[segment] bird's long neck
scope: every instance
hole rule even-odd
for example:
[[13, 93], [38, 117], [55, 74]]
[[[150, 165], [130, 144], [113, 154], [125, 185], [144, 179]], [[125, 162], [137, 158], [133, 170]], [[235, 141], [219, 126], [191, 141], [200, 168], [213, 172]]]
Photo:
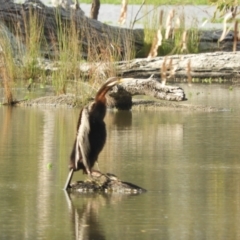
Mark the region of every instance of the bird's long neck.
[[95, 98], [95, 102], [100, 102], [104, 104], [106, 104], [106, 94], [109, 90], [111, 87], [102, 86], [98, 92], [97, 93]]
[[112, 88], [105, 85], [103, 85], [99, 90], [96, 95], [95, 100], [94, 106], [91, 112], [92, 112], [92, 116], [96, 119], [103, 120], [105, 116], [106, 112], [106, 93], [110, 90], [108, 89]]
[[106, 104], [100, 101], [96, 102], [95, 103], [93, 109], [91, 111], [91, 115], [95, 120], [96, 122], [96, 120], [99, 121], [97, 120], [101, 121], [103, 120], [106, 114]]
[[95, 108], [99, 110], [97, 112], [102, 113], [99, 116], [101, 115], [104, 118], [106, 111], [106, 95], [109, 90], [119, 82], [119, 79], [116, 77], [111, 77], [113, 78], [109, 78], [108, 81], [107, 80], [98, 91], [95, 98]]

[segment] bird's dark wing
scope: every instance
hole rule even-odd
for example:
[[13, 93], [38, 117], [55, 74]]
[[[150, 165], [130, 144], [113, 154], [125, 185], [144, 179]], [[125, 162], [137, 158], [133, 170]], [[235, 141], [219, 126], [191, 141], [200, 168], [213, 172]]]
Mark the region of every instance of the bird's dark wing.
[[[87, 173], [90, 173], [90, 168], [89, 161], [88, 161], [90, 149], [89, 136], [90, 129], [89, 120], [89, 111], [87, 107], [84, 107], [81, 114], [81, 117], [79, 126], [76, 139], [76, 146], [75, 164], [76, 168], [77, 168], [80, 155], [82, 156], [82, 161], [84, 166], [85, 166]], [[80, 150], [81, 152], [78, 151]]]

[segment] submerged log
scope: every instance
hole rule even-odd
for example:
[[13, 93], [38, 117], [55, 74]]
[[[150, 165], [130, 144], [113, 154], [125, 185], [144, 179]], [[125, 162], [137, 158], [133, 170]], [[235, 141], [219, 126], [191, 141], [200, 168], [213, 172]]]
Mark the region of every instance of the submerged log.
[[112, 193], [131, 194], [138, 194], [146, 192], [146, 190], [134, 184], [126, 182], [121, 181], [118, 177], [113, 174], [110, 173], [104, 174], [100, 172], [96, 171], [97, 172], [94, 171], [91, 179], [88, 179], [84, 181], [78, 181], [70, 185], [70, 188], [67, 189], [68, 192], [85, 193], [90, 193], [94, 192], [103, 193]]

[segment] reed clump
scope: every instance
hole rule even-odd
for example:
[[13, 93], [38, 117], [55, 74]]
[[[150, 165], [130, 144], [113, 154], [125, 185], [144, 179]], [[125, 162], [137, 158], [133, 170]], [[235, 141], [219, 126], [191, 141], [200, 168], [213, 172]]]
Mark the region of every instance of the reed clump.
[[198, 47], [199, 43], [199, 33], [197, 27], [193, 25], [186, 27], [185, 24], [185, 16], [176, 12], [176, 11], [172, 9], [167, 13], [160, 9], [159, 15], [156, 8], [151, 19], [147, 19], [144, 25], [144, 37], [145, 35], [144, 43], [145, 43], [143, 48], [138, 57], [148, 57], [149, 58], [159, 56], [163, 56], [175, 54], [188, 53], [198, 53], [199, 51]]
[[[51, 60], [55, 63], [56, 68], [47, 73], [44, 68], [40, 66], [41, 60], [46, 52], [42, 52], [43, 47], [47, 50], [47, 44], [43, 34], [44, 20], [39, 17], [36, 12], [29, 9], [29, 12], [23, 17], [23, 26], [15, 25], [15, 38], [24, 44], [18, 46], [18, 56], [12, 51], [11, 40], [5, 36], [0, 36], [0, 42], [1, 46], [4, 50], [1, 54], [1, 76], [4, 80], [3, 85], [5, 89], [5, 94], [8, 103], [12, 102], [13, 97], [12, 88], [14, 83], [18, 83], [23, 80], [25, 83], [26, 87], [30, 89], [32, 85], [39, 84], [42, 86], [50, 84], [57, 95], [64, 94], [68, 92], [83, 96], [87, 99], [99, 86], [107, 77], [116, 75], [116, 71], [114, 66], [114, 62], [120, 60], [123, 52], [125, 52], [124, 59], [130, 59], [133, 55], [130, 43], [125, 44], [125, 50], [120, 48], [119, 39], [120, 32], [115, 32], [111, 39], [98, 37], [98, 33], [94, 36], [94, 31], [89, 32], [89, 28], [86, 23], [86, 29], [78, 29], [75, 19], [74, 12], [71, 21], [62, 20], [57, 8], [55, 14], [57, 33], [52, 35], [51, 51], [55, 52], [47, 55], [53, 56]], [[86, 75], [80, 71], [80, 66], [87, 62], [93, 66]], [[83, 55], [82, 46], [92, 46], [87, 48], [87, 55]], [[99, 67], [94, 67], [97, 63]]]
[[70, 22], [64, 22], [60, 17], [58, 10], [56, 10], [56, 16], [55, 14], [57, 26], [57, 39], [52, 38], [54, 49], [54, 61], [58, 62], [58, 70], [53, 72], [51, 78], [52, 84], [54, 87], [56, 94], [67, 94], [67, 86], [69, 81], [76, 82], [79, 77], [79, 64], [82, 60], [80, 38], [79, 40], [80, 33], [73, 18], [72, 17]]
[[14, 100], [13, 95], [13, 91], [14, 81], [16, 74], [15, 66], [13, 49], [12, 49], [10, 37], [7, 33], [7, 30], [5, 26], [1, 24], [0, 27], [1, 31], [0, 32], [0, 75], [2, 79], [4, 90], [4, 96], [5, 98], [4, 103], [8, 104], [12, 104]]
[[22, 78], [25, 79], [31, 79], [34, 81], [33, 82], [38, 80], [38, 79], [43, 77], [44, 71], [41, 70], [38, 65], [38, 60], [41, 56], [41, 49], [45, 42], [43, 30], [44, 19], [41, 19], [37, 12], [30, 8], [29, 11], [24, 14], [23, 15], [23, 19], [24, 29], [16, 28], [17, 35], [20, 37], [22, 35], [20, 31], [24, 31], [25, 33], [25, 37], [24, 42], [25, 46], [25, 50], [22, 49], [22, 53], [23, 59], [21, 70], [22, 70]]

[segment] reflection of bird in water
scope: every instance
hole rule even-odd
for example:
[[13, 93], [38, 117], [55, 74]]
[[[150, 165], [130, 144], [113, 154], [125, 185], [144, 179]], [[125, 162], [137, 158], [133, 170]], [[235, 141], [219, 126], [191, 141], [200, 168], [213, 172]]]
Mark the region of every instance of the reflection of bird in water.
[[103, 120], [105, 116], [106, 112], [106, 99], [105, 95], [112, 87], [124, 80], [116, 77], [111, 77], [104, 83], [97, 93], [94, 102], [91, 103], [83, 108], [80, 113], [77, 128], [77, 134], [72, 151], [70, 158], [70, 171], [64, 188], [65, 190], [69, 187], [74, 171], [83, 170], [83, 172], [91, 176], [91, 172], [95, 162], [97, 161], [98, 156], [104, 145], [106, 140], [106, 131], [105, 124]]
[[[95, 239], [99, 240], [110, 239], [106, 235], [103, 225], [105, 221], [103, 220], [105, 219], [101, 212], [105, 212], [110, 206], [115, 205], [121, 205], [122, 201], [127, 200], [134, 195], [124, 194], [86, 194], [71, 193], [65, 192], [65, 194], [69, 209], [69, 215], [72, 225], [72, 230], [76, 240], [90, 240]], [[134, 194], [135, 197], [139, 195]]]

